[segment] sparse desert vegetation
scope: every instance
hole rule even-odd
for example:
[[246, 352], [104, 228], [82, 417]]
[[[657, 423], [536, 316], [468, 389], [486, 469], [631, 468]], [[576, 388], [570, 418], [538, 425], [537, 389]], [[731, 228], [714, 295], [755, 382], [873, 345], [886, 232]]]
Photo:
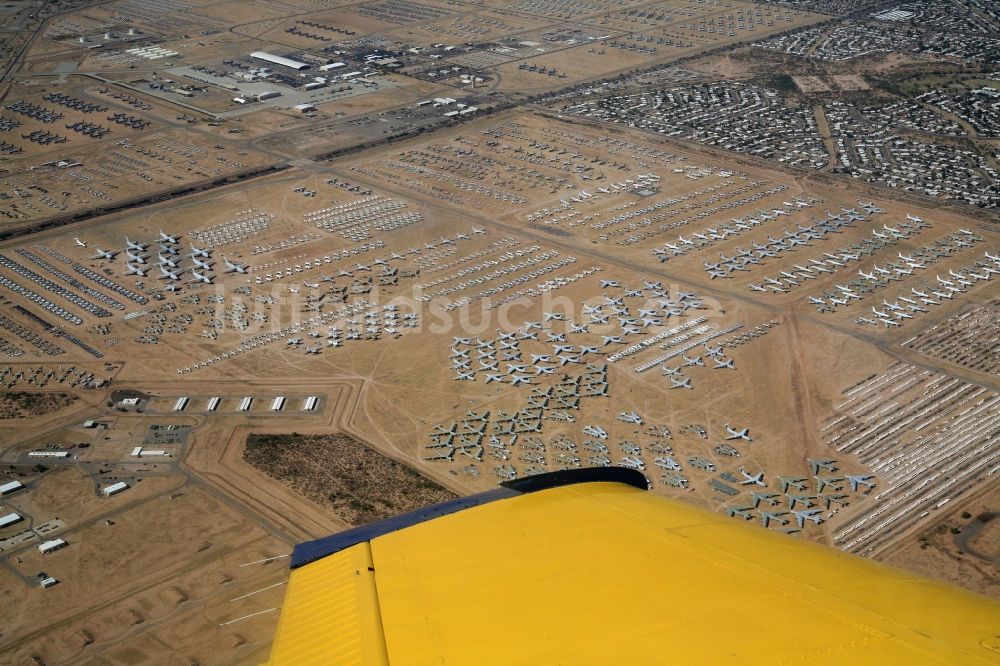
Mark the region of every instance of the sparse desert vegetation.
[[307, 435], [293, 434], [250, 434], [243, 457], [251, 465], [310, 499], [333, 510], [340, 518], [355, 526], [454, 498], [454, 494], [408, 467], [378, 452], [346, 434]]
[[0, 419], [6, 419], [29, 418], [60, 410], [73, 403], [78, 397], [65, 393], [19, 392], [0, 393]]

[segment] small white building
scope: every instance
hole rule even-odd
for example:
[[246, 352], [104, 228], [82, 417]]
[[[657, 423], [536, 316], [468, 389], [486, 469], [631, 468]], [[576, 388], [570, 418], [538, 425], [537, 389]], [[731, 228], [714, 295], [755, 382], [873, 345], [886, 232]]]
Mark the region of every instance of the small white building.
[[207, 411], [213, 412], [217, 410], [221, 402], [221, 398], [217, 396], [210, 398], [207, 404]]
[[140, 399], [138, 398], [126, 398], [121, 400], [120, 404], [124, 407], [131, 407], [139, 405]]
[[106, 496], [110, 497], [111, 496], [119, 493], [129, 488], [128, 484], [122, 481], [123, 482], [118, 482], [108, 486], [102, 489], [102, 493]]
[[308, 411], [313, 411], [316, 409], [318, 401], [318, 396], [310, 396], [305, 399], [303, 406], [303, 410]]
[[183, 396], [178, 398], [173, 407], [173, 411], [179, 412], [185, 410], [189, 402], [189, 398], [187, 396]]
[[245, 396], [241, 401], [238, 407], [238, 411], [244, 412], [249, 411], [252, 404], [253, 400], [252, 396]]
[[68, 451], [43, 450], [45, 451], [32, 451], [28, 453], [28, 457], [53, 458], [65, 458], [69, 456]]
[[40, 586], [44, 589], [56, 585], [59, 581], [53, 577], [46, 574], [46, 575], [39, 577]]
[[38, 545], [38, 550], [43, 554], [47, 554], [60, 549], [68, 545], [68, 542], [60, 538], [56, 538], [42, 543]]
[[279, 396], [273, 399], [271, 406], [271, 411], [280, 411], [283, 409], [285, 402], [285, 397]]

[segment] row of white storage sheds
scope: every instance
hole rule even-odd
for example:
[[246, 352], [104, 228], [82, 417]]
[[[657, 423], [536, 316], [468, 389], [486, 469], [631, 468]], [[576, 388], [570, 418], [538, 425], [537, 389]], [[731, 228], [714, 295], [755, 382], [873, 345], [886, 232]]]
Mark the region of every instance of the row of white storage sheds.
[[[301, 411], [315, 411], [319, 404], [319, 396], [308, 396], [301, 401]], [[276, 396], [270, 402], [269, 411], [276, 412], [283, 411], [287, 405], [287, 398], [283, 396]], [[188, 396], [181, 396], [174, 401], [173, 411], [178, 412], [186, 411], [192, 402]], [[243, 412], [251, 411], [254, 401], [254, 396], [244, 396], [239, 401], [236, 411]], [[213, 396], [205, 403], [205, 411], [212, 412], [218, 411], [223, 399], [218, 396]]]

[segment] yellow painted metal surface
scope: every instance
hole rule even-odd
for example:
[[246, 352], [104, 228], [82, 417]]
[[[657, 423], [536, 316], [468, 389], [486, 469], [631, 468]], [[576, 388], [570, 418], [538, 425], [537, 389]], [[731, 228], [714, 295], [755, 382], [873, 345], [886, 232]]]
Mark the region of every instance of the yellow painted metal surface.
[[387, 664], [380, 615], [369, 544], [362, 543], [301, 568], [292, 571], [269, 663], [275, 665], [320, 666], [364, 664], [369, 665]]
[[[1000, 644], [1000, 603], [807, 542], [771, 532], [621, 484], [590, 483], [545, 490], [465, 510], [374, 539], [370, 547], [389, 662], [395, 664], [850, 664], [959, 664], [1000, 663], [1000, 653], [987, 646]], [[294, 601], [301, 585], [315, 586], [307, 595], [337, 597], [344, 585], [332, 560], [339, 553], [294, 571], [271, 665], [310, 664], [284, 648], [289, 623], [304, 622], [297, 634], [340, 635], [342, 622], [352, 633], [360, 620], [343, 615], [347, 608], [332, 602], [338, 613], [298, 614]]]

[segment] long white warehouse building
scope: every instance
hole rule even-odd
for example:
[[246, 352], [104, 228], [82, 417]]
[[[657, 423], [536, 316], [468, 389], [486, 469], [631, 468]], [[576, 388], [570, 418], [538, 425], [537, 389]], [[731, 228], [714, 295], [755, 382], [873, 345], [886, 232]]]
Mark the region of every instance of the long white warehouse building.
[[18, 481], [14, 480], [4, 484], [0, 484], [0, 496], [4, 496], [20, 490], [24, 488], [24, 485]]
[[110, 485], [102, 489], [102, 493], [106, 496], [111, 496], [121, 492], [129, 488], [129, 485], [125, 482], [121, 481]]
[[38, 549], [43, 555], [59, 549], [68, 545], [68, 542], [60, 538], [57, 538], [52, 540], [46, 541], [38, 545]]
[[4, 528], [19, 522], [23, 520], [22, 516], [16, 513], [11, 513], [0, 517], [0, 528]]
[[310, 68], [309, 64], [280, 56], [261, 51], [250, 52], [250, 57], [257, 59], [298, 70], [302, 70]]

